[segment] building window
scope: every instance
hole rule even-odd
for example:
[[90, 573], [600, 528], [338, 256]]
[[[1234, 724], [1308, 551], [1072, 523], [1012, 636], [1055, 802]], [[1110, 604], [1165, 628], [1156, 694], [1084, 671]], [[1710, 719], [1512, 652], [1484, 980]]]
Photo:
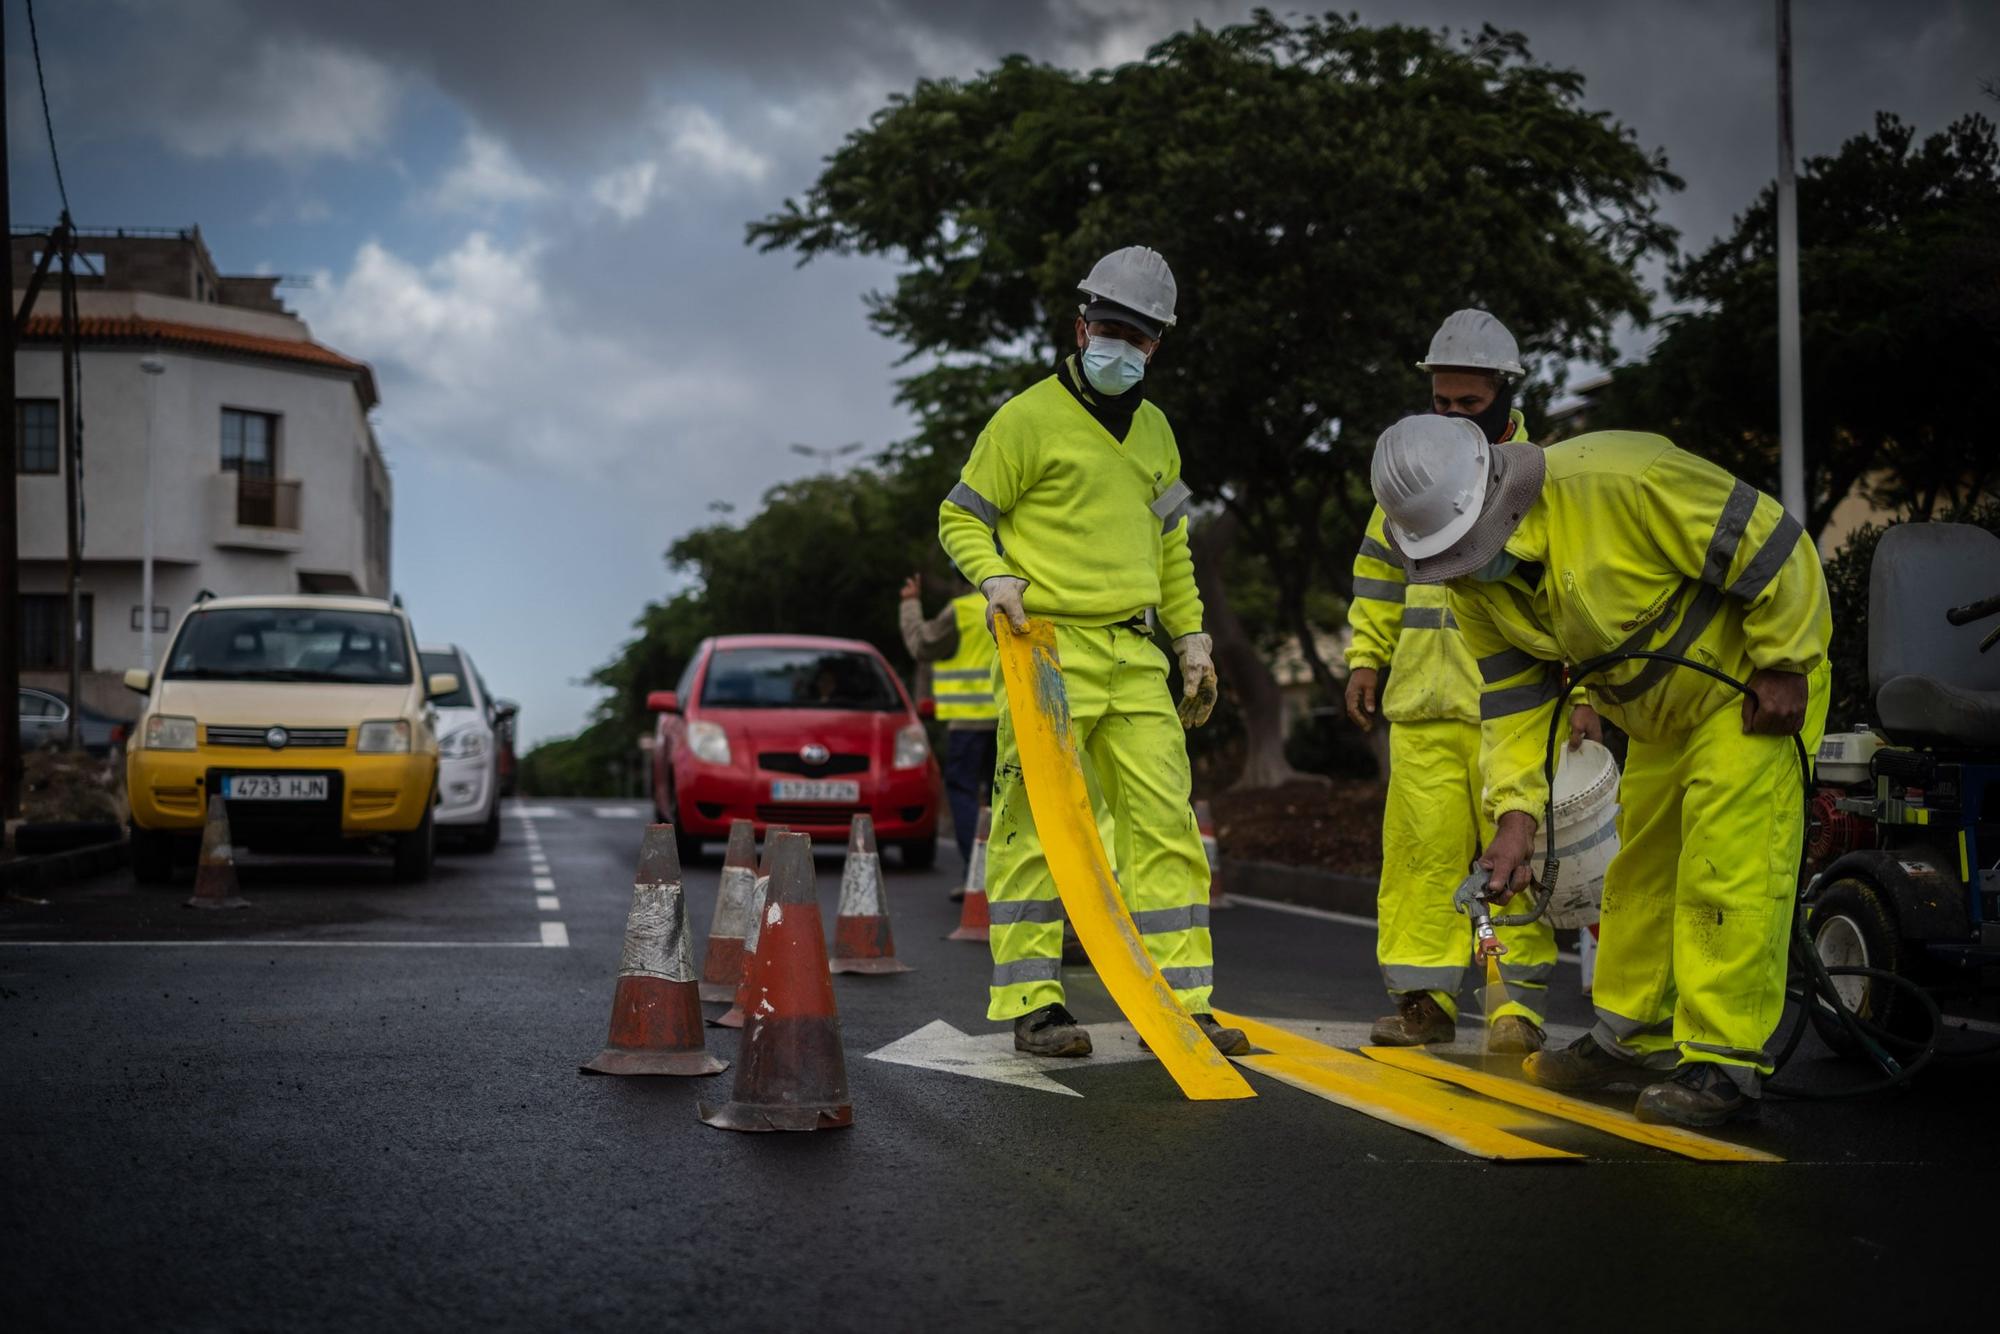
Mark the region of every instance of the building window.
[[[20, 598], [20, 669], [26, 671], [63, 671], [69, 668], [68, 648], [73, 637], [68, 633], [68, 595], [59, 594], [23, 594]], [[79, 670], [93, 671], [93, 599], [89, 593], [80, 594], [82, 632]]]
[[24, 474], [56, 474], [59, 470], [60, 446], [60, 425], [59, 404], [56, 400], [22, 399], [16, 402], [15, 437], [18, 443], [17, 472]]
[[271, 414], [225, 409], [221, 412], [221, 469], [227, 472], [236, 472], [246, 479], [269, 481], [276, 477], [277, 416]]

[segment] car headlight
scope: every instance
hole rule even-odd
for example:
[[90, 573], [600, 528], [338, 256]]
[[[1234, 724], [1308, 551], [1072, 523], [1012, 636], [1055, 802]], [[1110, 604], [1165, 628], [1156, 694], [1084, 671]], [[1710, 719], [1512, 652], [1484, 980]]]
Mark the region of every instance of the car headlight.
[[706, 763], [721, 766], [729, 765], [732, 759], [728, 738], [722, 726], [711, 722], [693, 721], [688, 724], [687, 735], [687, 745], [696, 758]]
[[362, 722], [357, 735], [356, 750], [361, 753], [408, 753], [411, 749], [412, 728], [406, 719]]
[[930, 748], [923, 724], [911, 724], [899, 730], [896, 736], [892, 763], [895, 770], [906, 770], [923, 766], [929, 758]]
[[440, 744], [440, 755], [446, 758], [472, 759], [482, 757], [486, 750], [486, 742], [483, 733], [477, 728], [465, 728], [445, 736]]
[[147, 720], [144, 745], [148, 749], [173, 750], [193, 750], [196, 746], [197, 723], [193, 717], [154, 715]]

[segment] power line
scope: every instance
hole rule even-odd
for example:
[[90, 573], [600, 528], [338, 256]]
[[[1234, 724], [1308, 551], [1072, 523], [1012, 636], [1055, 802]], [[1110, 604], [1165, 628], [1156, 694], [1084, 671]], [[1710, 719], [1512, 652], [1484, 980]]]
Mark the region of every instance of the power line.
[[66, 217], [70, 212], [49, 106], [38, 37], [33, 0], [25, 0], [31, 36], [31, 42], [40, 98], [56, 181]]

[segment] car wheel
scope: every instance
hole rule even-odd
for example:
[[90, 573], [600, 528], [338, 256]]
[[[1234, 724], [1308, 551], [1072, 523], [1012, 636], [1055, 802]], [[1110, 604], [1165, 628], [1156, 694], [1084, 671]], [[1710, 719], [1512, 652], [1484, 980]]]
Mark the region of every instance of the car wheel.
[[475, 853], [493, 853], [500, 843], [502, 830], [499, 803], [497, 799], [493, 802], [486, 821], [467, 836], [467, 847]]
[[909, 870], [928, 870], [934, 866], [937, 858], [937, 842], [934, 838], [929, 840], [917, 840], [905, 841], [899, 844], [902, 866]]
[[[1826, 967], [1862, 966], [1903, 973], [1905, 961], [1895, 920], [1880, 890], [1868, 881], [1850, 877], [1837, 880], [1820, 893], [1814, 901], [1809, 929], [1816, 950]], [[1921, 1037], [1925, 1015], [1893, 984], [1878, 978], [1835, 975], [1832, 980], [1844, 1005], [1857, 1016], [1900, 1037]], [[1857, 1052], [1857, 1045], [1838, 1018], [1816, 1005], [1807, 1010], [1818, 1035], [1836, 1053], [1847, 1055]]]
[[683, 833], [680, 825], [676, 823], [673, 828], [678, 859], [684, 867], [700, 864], [704, 856], [704, 839]]
[[436, 839], [432, 808], [427, 805], [422, 821], [416, 829], [394, 836], [394, 875], [396, 880], [406, 883], [421, 883], [430, 877], [435, 857]]
[[135, 881], [141, 884], [156, 885], [171, 883], [175, 846], [173, 836], [163, 831], [150, 831], [132, 825], [129, 836], [129, 856]]

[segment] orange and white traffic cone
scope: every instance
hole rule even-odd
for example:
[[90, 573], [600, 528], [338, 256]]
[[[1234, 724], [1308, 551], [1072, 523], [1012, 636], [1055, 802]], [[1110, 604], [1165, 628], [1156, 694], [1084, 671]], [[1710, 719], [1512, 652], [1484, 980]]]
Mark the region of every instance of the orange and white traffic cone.
[[750, 898], [749, 922], [743, 941], [741, 965], [732, 994], [732, 1005], [723, 1015], [707, 1021], [712, 1026], [735, 1029], [744, 1027], [747, 1009], [748, 987], [751, 964], [757, 945], [759, 927], [767, 897], [773, 854], [777, 839], [788, 832], [788, 827], [783, 825], [767, 826], [760, 864], [755, 877]]
[[991, 828], [991, 808], [982, 805], [964, 887], [961, 892], [962, 907], [960, 925], [946, 938], [954, 940], [988, 941], [990, 923], [986, 881], [987, 851]]
[[886, 974], [914, 971], [896, 957], [880, 863], [871, 816], [859, 813], [852, 818], [848, 850], [843, 869], [831, 967], [833, 973]]
[[723, 1104], [698, 1103], [700, 1119], [713, 1127], [742, 1131], [807, 1131], [850, 1126], [853, 1121], [838, 1020], [815, 886], [811, 839], [801, 833], [778, 837], [769, 889], [750, 966], [750, 1000], [731, 1099]]
[[701, 1001], [730, 1002], [743, 972], [743, 942], [752, 924], [757, 871], [754, 827], [749, 820], [741, 819], [732, 821], [698, 987]]
[[593, 1074], [698, 1076], [719, 1073], [729, 1065], [705, 1050], [682, 877], [671, 824], [650, 824], [642, 844], [605, 1049], [580, 1069]]
[[1200, 800], [1193, 803], [1196, 820], [1210, 872], [1209, 893], [1209, 906], [1211, 910], [1236, 906], [1223, 891], [1222, 863], [1212, 810], [1207, 800]]
[[220, 794], [210, 796], [193, 894], [183, 906], [198, 909], [238, 909], [248, 907], [247, 901], [238, 896], [238, 884], [226, 806]]

